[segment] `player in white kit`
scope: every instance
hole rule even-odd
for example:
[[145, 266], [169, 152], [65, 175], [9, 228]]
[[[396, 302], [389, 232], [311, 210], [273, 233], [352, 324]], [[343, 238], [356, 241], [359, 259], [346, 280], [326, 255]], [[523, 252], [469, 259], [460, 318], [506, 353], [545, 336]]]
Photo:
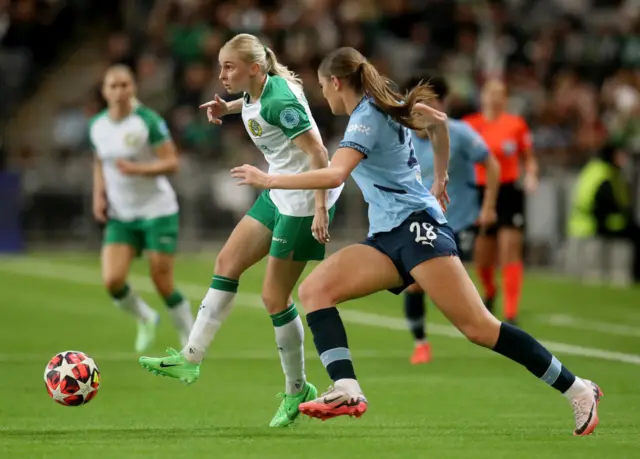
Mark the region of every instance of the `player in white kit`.
[[[271, 317], [286, 382], [281, 404], [270, 424], [273, 428], [289, 426], [299, 414], [298, 405], [317, 396], [316, 388], [306, 381], [304, 369], [304, 328], [290, 294], [309, 260], [324, 260], [326, 243], [329, 239], [328, 227], [334, 214], [335, 205], [343, 186], [330, 190], [279, 190], [265, 191], [235, 228], [217, 258], [212, 283], [200, 307], [188, 344], [180, 353], [173, 351], [166, 357], [157, 358], [141, 357], [140, 364], [152, 372], [192, 383], [199, 377], [201, 361], [215, 334], [230, 311], [238, 288], [240, 276], [250, 267], [268, 256], [267, 267], [262, 292], [263, 303]], [[303, 92], [302, 84], [298, 77], [277, 61], [275, 54], [251, 34], [239, 34], [225, 44], [219, 54], [221, 69], [220, 78], [229, 93], [244, 93], [243, 98], [228, 103], [217, 97], [205, 105], [210, 122], [221, 124], [220, 118], [228, 114], [240, 113], [249, 136], [264, 155], [271, 174], [290, 174], [328, 167], [328, 155]]]
[[138, 330], [135, 348], [138, 353], [148, 349], [154, 340], [159, 314], [134, 292], [127, 282], [130, 266], [135, 257], [146, 251], [149, 262], [151, 279], [168, 308], [182, 344], [186, 344], [193, 320], [189, 302], [174, 286], [174, 263], [179, 225], [178, 205], [175, 193], [166, 176], [176, 171], [179, 165], [178, 155], [165, 121], [158, 114], [135, 99], [135, 83], [129, 67], [118, 65], [110, 68], [105, 75], [102, 91], [109, 107], [91, 119], [89, 126], [89, 136], [95, 155], [93, 193], [93, 211], [95, 219], [106, 225], [102, 253], [102, 275], [105, 286], [117, 305], [137, 319]]

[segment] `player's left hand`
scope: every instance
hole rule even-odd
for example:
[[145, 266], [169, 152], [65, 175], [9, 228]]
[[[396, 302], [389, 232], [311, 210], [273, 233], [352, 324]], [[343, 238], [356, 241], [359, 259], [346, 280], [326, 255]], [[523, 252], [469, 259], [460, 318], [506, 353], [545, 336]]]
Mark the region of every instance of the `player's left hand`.
[[122, 159], [116, 159], [116, 165], [118, 169], [122, 174], [129, 175], [136, 175], [140, 174], [140, 165], [131, 161], [126, 160]]
[[257, 168], [250, 165], [246, 164], [241, 166], [231, 169], [231, 176], [240, 180], [237, 185], [250, 185], [259, 188], [268, 189], [269, 175]]
[[447, 192], [446, 188], [448, 181], [448, 176], [444, 179], [435, 179], [430, 191], [433, 196], [437, 199], [443, 211], [446, 212], [447, 206], [451, 202]]
[[427, 124], [432, 126], [434, 125], [441, 124], [446, 122], [448, 118], [446, 114], [431, 107], [425, 104], [421, 103], [416, 103], [413, 109], [421, 115], [427, 122]]
[[524, 177], [524, 189], [527, 194], [531, 194], [535, 192], [538, 188], [539, 181], [537, 175], [533, 173], [526, 173]]
[[314, 217], [311, 228], [313, 237], [320, 243], [325, 244], [330, 241], [329, 229], [329, 216], [327, 208], [316, 208]]

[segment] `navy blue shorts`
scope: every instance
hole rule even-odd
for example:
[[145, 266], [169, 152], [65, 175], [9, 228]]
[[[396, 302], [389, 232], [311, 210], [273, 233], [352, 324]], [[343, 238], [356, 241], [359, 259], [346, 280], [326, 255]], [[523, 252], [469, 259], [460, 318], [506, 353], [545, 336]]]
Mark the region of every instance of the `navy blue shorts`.
[[458, 232], [454, 233], [456, 243], [458, 250], [459, 255], [462, 261], [471, 261], [473, 257], [473, 250], [477, 233], [476, 226], [471, 226]]
[[370, 246], [389, 257], [394, 264], [403, 280], [403, 286], [388, 290], [397, 295], [415, 282], [410, 272], [413, 268], [430, 259], [447, 256], [459, 256], [454, 234], [449, 226], [440, 224], [424, 210], [413, 214], [400, 225], [389, 232], [377, 233], [363, 241], [362, 244]]

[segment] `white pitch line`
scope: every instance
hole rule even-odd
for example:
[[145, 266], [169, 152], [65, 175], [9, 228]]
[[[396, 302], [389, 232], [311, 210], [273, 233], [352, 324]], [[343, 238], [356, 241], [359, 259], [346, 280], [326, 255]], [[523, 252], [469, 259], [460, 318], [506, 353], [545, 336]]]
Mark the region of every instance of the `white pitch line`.
[[556, 327], [570, 328], [585, 331], [590, 331], [619, 336], [640, 337], [640, 327], [589, 320], [575, 317], [568, 315], [555, 314], [546, 316], [541, 316], [537, 319], [543, 323]]
[[[34, 277], [64, 281], [84, 285], [100, 285], [100, 276], [95, 270], [41, 260], [25, 259], [5, 259], [0, 266], [0, 271]], [[550, 351], [570, 355], [640, 365], [640, 355], [615, 352], [596, 348], [591, 348], [558, 342], [542, 341]], [[399, 318], [349, 309], [341, 308], [341, 315], [345, 322], [393, 330], [406, 331], [406, 322]], [[456, 338], [464, 338], [459, 332], [451, 326], [436, 324], [429, 324], [429, 330], [431, 334]], [[155, 294], [155, 290], [148, 277], [132, 274], [130, 279], [136, 290]], [[243, 305], [262, 309], [262, 302], [259, 294], [242, 292], [238, 294], [238, 303]], [[190, 298], [201, 298], [206, 292], [206, 287], [180, 282], [180, 288]]]

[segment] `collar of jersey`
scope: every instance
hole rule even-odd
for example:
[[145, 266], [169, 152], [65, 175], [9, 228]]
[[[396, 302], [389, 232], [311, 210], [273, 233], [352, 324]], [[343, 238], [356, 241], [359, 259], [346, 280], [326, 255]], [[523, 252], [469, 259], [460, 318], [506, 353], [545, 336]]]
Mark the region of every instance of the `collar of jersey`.
[[247, 92], [245, 92], [244, 103], [247, 107], [251, 106], [259, 102], [266, 89], [267, 85], [268, 84], [271, 77], [271, 76], [267, 73], [265, 82], [263, 86], [262, 91], [259, 98], [254, 102], [249, 104], [250, 96]]

